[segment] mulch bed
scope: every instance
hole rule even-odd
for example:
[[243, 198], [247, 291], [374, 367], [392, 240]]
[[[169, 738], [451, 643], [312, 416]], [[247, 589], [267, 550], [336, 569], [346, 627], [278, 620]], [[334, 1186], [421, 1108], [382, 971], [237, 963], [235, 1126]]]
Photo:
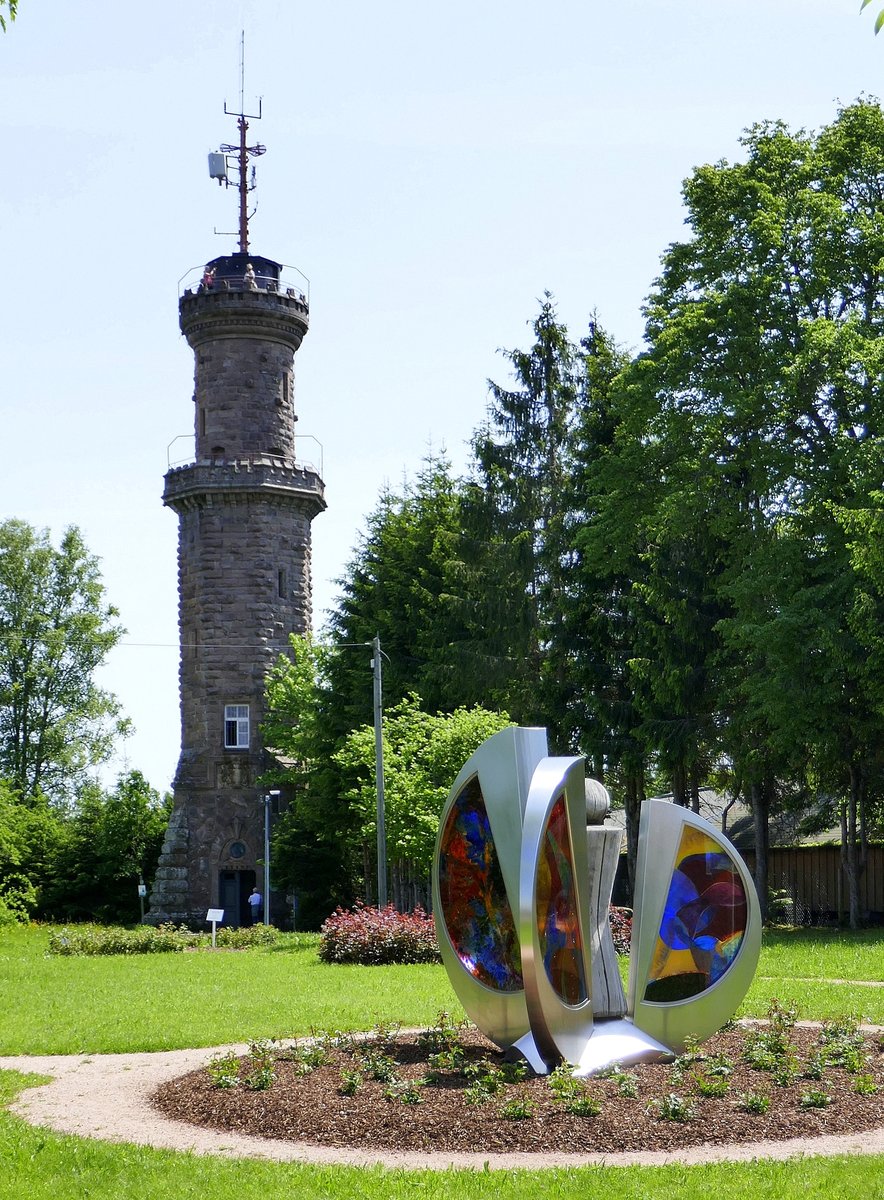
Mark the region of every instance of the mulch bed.
[[[239, 1084], [226, 1088], [217, 1087], [205, 1068], [164, 1084], [151, 1099], [166, 1116], [193, 1124], [256, 1136], [336, 1147], [390, 1151], [600, 1153], [647, 1150], [676, 1150], [703, 1144], [728, 1144], [858, 1132], [884, 1126], [884, 1057], [878, 1035], [866, 1037], [863, 1076], [871, 1076], [879, 1090], [866, 1096], [855, 1091], [858, 1074], [830, 1064], [819, 1081], [799, 1076], [787, 1086], [778, 1086], [770, 1072], [750, 1068], [742, 1059], [749, 1030], [738, 1025], [709, 1039], [700, 1049], [706, 1055], [726, 1055], [733, 1067], [726, 1096], [706, 1099], [697, 1093], [694, 1075], [705, 1071], [703, 1060], [688, 1064], [681, 1076], [672, 1064], [643, 1064], [628, 1069], [637, 1082], [637, 1097], [622, 1096], [617, 1076], [585, 1080], [585, 1093], [602, 1105], [598, 1116], [581, 1116], [567, 1112], [545, 1078], [533, 1076], [507, 1086], [481, 1104], [466, 1102], [471, 1079], [459, 1071], [442, 1071], [419, 1088], [420, 1104], [384, 1097], [388, 1085], [369, 1078], [364, 1057], [367, 1049], [393, 1058], [399, 1080], [421, 1080], [430, 1072], [429, 1055], [413, 1033], [369, 1039], [359, 1047], [329, 1048], [327, 1062], [305, 1074], [275, 1046], [275, 1080], [268, 1090], [252, 1090], [244, 1080], [256, 1064], [241, 1058]], [[489, 1062], [502, 1068], [505, 1056], [476, 1031], [470, 1028], [459, 1035], [467, 1063]], [[820, 1045], [820, 1028], [799, 1026], [788, 1031], [800, 1071]], [[683, 1123], [661, 1117], [657, 1104], [673, 1094], [684, 1097], [694, 1109], [693, 1118]], [[754, 1092], [771, 1098], [767, 1113], [746, 1112], [739, 1097]], [[508, 1120], [500, 1110], [514, 1100], [530, 1100], [531, 1116]], [[360, 1069], [364, 1080], [353, 1095], [342, 1095], [342, 1073]], [[802, 1096], [812, 1091], [825, 1092], [832, 1100], [825, 1108], [802, 1107]]]

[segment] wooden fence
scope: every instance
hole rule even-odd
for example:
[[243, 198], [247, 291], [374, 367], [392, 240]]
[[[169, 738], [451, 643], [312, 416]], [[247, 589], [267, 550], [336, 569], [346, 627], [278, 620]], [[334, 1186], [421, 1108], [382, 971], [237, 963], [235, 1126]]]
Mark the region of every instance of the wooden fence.
[[[846, 881], [841, 865], [841, 851], [838, 845], [814, 845], [799, 847], [775, 847], [770, 849], [768, 867], [770, 892], [784, 892], [791, 902], [793, 920], [797, 925], [833, 921], [846, 915], [848, 905]], [[869, 846], [867, 866], [859, 882], [860, 907], [863, 918], [876, 923], [884, 923], [884, 845]], [[749, 869], [754, 870], [754, 852], [742, 851]]]

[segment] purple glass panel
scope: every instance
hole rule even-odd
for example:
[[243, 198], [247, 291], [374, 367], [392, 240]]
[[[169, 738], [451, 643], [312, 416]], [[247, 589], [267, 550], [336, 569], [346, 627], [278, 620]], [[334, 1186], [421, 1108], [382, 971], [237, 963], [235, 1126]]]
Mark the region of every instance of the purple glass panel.
[[449, 811], [440, 844], [439, 883], [443, 920], [451, 942], [462, 964], [473, 977], [489, 988], [503, 992], [516, 992], [523, 988], [520, 950], [513, 916], [507, 895], [478, 778], [474, 776], [463, 788]]

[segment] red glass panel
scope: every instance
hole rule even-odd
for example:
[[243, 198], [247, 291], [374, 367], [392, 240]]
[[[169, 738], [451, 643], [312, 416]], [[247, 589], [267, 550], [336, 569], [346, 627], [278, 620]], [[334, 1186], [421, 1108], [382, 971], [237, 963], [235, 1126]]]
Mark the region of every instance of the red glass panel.
[[536, 915], [541, 953], [548, 978], [554, 990], [567, 1005], [577, 1005], [587, 999], [587, 989], [583, 962], [582, 943], [574, 885], [573, 855], [564, 794], [555, 801], [550, 813], [539, 853], [536, 892]]

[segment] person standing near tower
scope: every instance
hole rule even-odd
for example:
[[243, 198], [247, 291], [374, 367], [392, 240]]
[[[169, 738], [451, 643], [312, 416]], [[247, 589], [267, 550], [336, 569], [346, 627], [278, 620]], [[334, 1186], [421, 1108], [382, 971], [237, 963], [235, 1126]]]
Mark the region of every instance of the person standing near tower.
[[254, 926], [259, 923], [259, 917], [263, 899], [256, 886], [252, 891], [248, 898], [250, 917], [250, 924]]

